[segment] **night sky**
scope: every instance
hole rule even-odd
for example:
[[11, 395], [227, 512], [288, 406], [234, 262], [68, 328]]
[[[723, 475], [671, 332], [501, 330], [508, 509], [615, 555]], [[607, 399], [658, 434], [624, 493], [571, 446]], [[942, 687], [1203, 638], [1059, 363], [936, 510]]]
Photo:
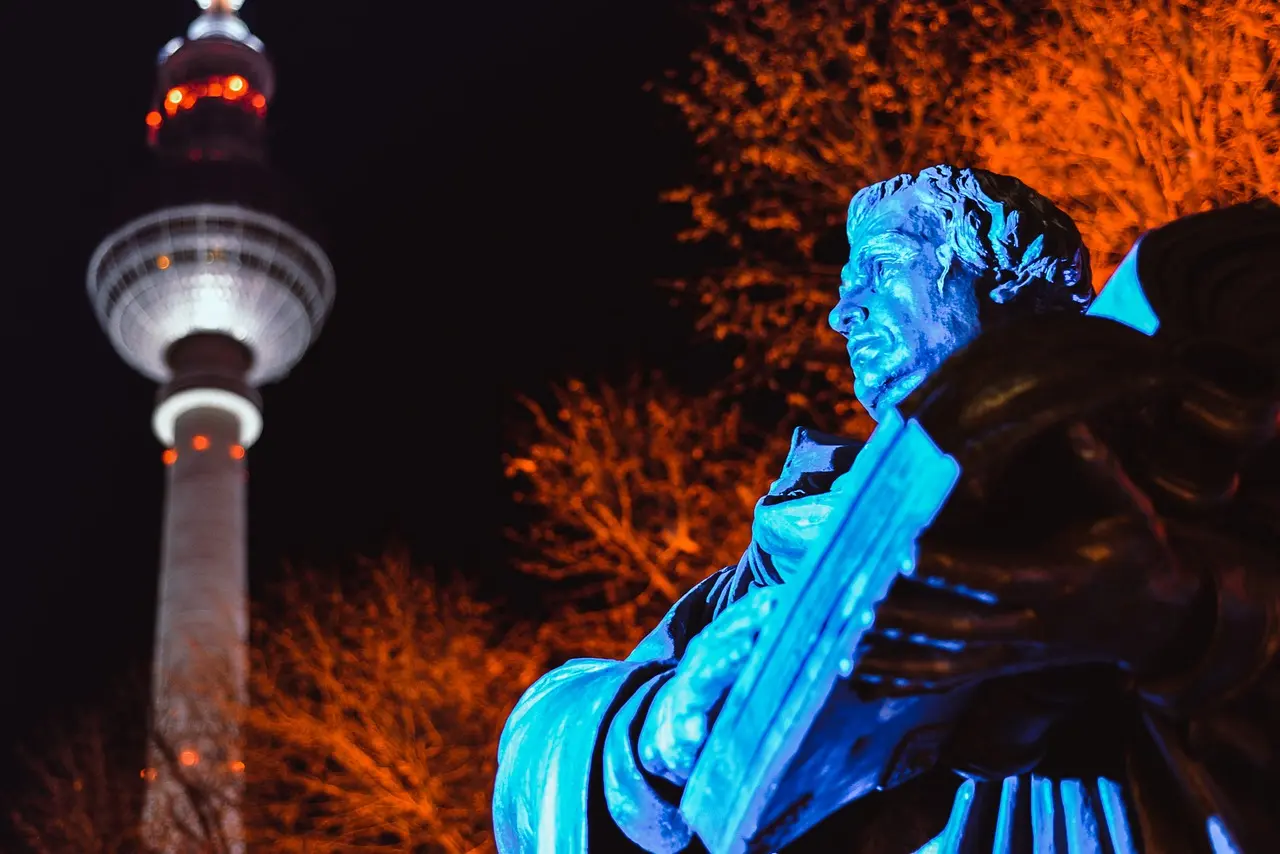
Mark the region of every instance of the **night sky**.
[[[503, 573], [500, 529], [509, 512], [500, 456], [516, 390], [536, 392], [556, 377], [621, 375], [629, 365], [660, 367], [680, 361], [690, 326], [652, 282], [698, 263], [672, 239], [684, 212], [658, 202], [658, 193], [693, 170], [693, 149], [677, 115], [641, 86], [682, 61], [699, 33], [683, 2], [538, 0], [461, 3], [356, 3], [250, 0], [242, 14], [276, 61], [280, 89], [270, 117], [273, 163], [313, 207], [338, 278], [336, 308], [317, 344], [287, 381], [265, 389], [266, 433], [250, 454], [251, 573], [255, 590], [279, 575], [285, 561], [330, 568], [403, 542], [416, 558], [493, 578]], [[151, 106], [155, 53], [198, 12], [189, 0], [66, 3], [14, 0], [0, 13], [4, 98], [3, 259], [2, 371], [8, 391], [0, 424], [6, 468], [0, 620], [0, 771], [7, 771], [9, 746], [27, 740], [46, 717], [95, 702], [150, 658], [164, 466], [148, 423], [155, 387], [123, 365], [96, 324], [84, 292], [85, 267], [96, 242], [113, 226], [108, 210], [149, 162], [143, 118]]]

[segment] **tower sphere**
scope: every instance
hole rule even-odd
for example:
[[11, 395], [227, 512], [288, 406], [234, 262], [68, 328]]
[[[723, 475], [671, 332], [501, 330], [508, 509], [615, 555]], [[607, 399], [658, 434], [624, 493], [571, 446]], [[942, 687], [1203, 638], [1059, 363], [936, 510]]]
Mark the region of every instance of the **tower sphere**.
[[253, 357], [247, 380], [253, 387], [283, 378], [302, 356], [318, 334], [335, 296], [334, 273], [325, 253], [308, 237], [276, 216], [234, 204], [196, 203], [167, 207], [133, 220], [106, 238], [93, 255], [88, 271], [88, 292], [98, 318], [119, 355], [138, 371], [162, 384], [172, 378], [166, 356], [173, 344], [195, 333], [223, 333], [244, 345]]

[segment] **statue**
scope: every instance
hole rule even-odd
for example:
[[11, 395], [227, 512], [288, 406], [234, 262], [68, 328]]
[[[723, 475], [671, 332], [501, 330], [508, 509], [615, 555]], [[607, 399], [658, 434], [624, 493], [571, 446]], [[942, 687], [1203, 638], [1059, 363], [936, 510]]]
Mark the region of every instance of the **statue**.
[[[899, 724], [910, 699], [964, 691], [942, 739], [904, 745], [873, 787], [837, 792], [840, 808], [815, 827], [813, 817], [750, 850], [900, 852], [970, 850], [1192, 851], [1272, 850], [1267, 804], [1277, 803], [1276, 720], [1280, 603], [1273, 555], [1280, 502], [1259, 471], [1273, 471], [1277, 368], [1274, 313], [1206, 312], [1185, 297], [1187, 270], [1238, 283], [1237, 297], [1280, 263], [1205, 264], [1212, 250], [1158, 270], [1163, 258], [1196, 245], [1180, 222], [1144, 238], [1134, 264], [1163, 328], [1155, 339], [1082, 315], [1092, 300], [1086, 252], [1070, 219], [1013, 178], [940, 166], [878, 184], [855, 195], [847, 222], [852, 254], [830, 322], [848, 341], [857, 397], [880, 419], [902, 410], [959, 460], [964, 474], [950, 502], [921, 542], [914, 575], [897, 580], [860, 645], [849, 694]], [[741, 560], [692, 589], [625, 661], [576, 660], [543, 678], [522, 697], [503, 734], [493, 808], [500, 851], [683, 850], [699, 844], [680, 805], [723, 701], [836, 502], [859, 445], [798, 429], [782, 475], [757, 505], [751, 544]], [[1215, 232], [1218, 242], [1254, 239], [1235, 261], [1279, 243], [1277, 216], [1254, 207]], [[859, 749], [824, 729], [834, 758]], [[836, 763], [814, 763], [814, 790], [841, 778], [823, 774]], [[1226, 346], [1218, 333], [1231, 323], [1248, 333]], [[1220, 768], [1242, 775], [1243, 787], [1223, 784]]]

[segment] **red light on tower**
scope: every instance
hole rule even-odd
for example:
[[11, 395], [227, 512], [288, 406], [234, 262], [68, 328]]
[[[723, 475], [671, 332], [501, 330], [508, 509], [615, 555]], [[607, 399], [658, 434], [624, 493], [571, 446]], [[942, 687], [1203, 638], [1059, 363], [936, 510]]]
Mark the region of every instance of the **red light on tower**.
[[241, 445], [237, 444], [230, 447], [230, 455], [232, 459], [239, 460], [244, 459], [246, 453], [245, 448]]
[[157, 111], [152, 111], [147, 114], [146, 121], [148, 126], [154, 129], [160, 127], [163, 121], [162, 115]]
[[170, 466], [176, 463], [178, 456], [177, 451], [171, 448], [165, 450], [162, 456], [163, 461], [166, 466]]
[[265, 109], [267, 103], [265, 95], [258, 93], [253, 96], [251, 103], [253, 107], [259, 110]]
[[199, 755], [194, 749], [185, 749], [179, 753], [179, 761], [183, 766], [190, 767], [199, 763]]
[[208, 449], [210, 445], [209, 437], [202, 435], [195, 435], [192, 440], [192, 447], [197, 451], [204, 451]]
[[227, 79], [226, 84], [226, 92], [225, 97], [230, 98], [238, 97], [244, 94], [247, 87], [247, 83], [245, 79], [237, 74]]
[[208, 90], [208, 95], [211, 97], [222, 97], [224, 90], [222, 83], [217, 81], [209, 83]]

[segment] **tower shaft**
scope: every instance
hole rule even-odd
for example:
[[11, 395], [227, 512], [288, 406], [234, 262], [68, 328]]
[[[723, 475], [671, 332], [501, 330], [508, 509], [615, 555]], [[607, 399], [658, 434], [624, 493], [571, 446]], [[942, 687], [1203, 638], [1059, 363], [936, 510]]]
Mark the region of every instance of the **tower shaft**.
[[165, 496], [153, 672], [152, 780], [144, 812], [144, 835], [155, 850], [177, 854], [197, 851], [244, 852], [240, 811], [244, 765], [240, 718], [248, 700], [247, 523], [245, 449], [250, 418], [258, 418], [256, 395], [245, 381], [253, 356], [242, 344], [220, 333], [195, 333], [178, 341], [164, 354], [172, 377], [161, 389], [153, 422], [171, 446]]
[[150, 843], [162, 851], [185, 852], [192, 839], [216, 833], [235, 851], [242, 836], [238, 811], [244, 767], [238, 714], [248, 699], [247, 529], [245, 468], [240, 438], [241, 426], [235, 414], [213, 406], [202, 406], [179, 414], [174, 423], [176, 457], [169, 466], [166, 489], [153, 678], [154, 729], [153, 764], [157, 776], [148, 790], [145, 820]]

